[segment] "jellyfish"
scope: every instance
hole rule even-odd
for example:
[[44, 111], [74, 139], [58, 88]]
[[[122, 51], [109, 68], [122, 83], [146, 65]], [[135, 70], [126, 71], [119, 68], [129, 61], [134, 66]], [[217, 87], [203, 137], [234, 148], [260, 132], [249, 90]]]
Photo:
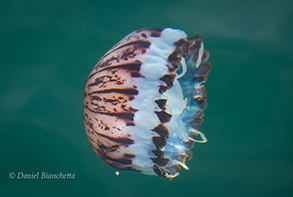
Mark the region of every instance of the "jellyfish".
[[84, 93], [84, 113], [83, 117], [86, 134], [92, 148], [102, 161], [115, 168], [123, 170], [133, 170], [148, 175], [152, 175], [172, 179], [179, 175], [180, 168], [189, 169], [185, 163], [186, 158], [191, 159], [192, 154], [191, 150], [195, 142], [204, 144], [207, 140], [205, 136], [200, 130], [206, 105], [206, 91], [203, 85], [207, 80], [207, 76], [212, 65], [207, 61], [209, 54], [204, 49], [201, 35], [189, 37], [183, 30], [167, 28], [163, 29], [157, 28], [144, 28], [131, 33], [125, 37], [100, 58], [87, 78]]

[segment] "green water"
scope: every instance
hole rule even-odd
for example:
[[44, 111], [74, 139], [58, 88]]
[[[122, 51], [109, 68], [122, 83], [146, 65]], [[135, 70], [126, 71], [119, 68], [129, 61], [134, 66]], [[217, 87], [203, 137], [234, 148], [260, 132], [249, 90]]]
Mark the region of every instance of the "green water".
[[[35, 1], [31, 0], [21, 1], [10, 0], [0, 2], [0, 57], [1, 70], [0, 75], [0, 97], [1, 123], [0, 150], [1, 154], [0, 171], [0, 196], [168, 196], [292, 196], [293, 181], [292, 128], [293, 72], [292, 49], [293, 26], [292, 1], [271, 0], [261, 1], [206, 0], [202, 1], [189, 0], [123, 1], [57, 1]], [[115, 170], [105, 164], [95, 155], [86, 138], [82, 121], [82, 104], [84, 83], [90, 71], [99, 58], [118, 41], [128, 33], [143, 27], [170, 27], [183, 29], [190, 35], [203, 34], [205, 45], [211, 55], [210, 60], [213, 66], [206, 85], [208, 96], [208, 105], [202, 129], [209, 140], [207, 144], [199, 144], [193, 148], [194, 158], [187, 162], [190, 171], [181, 170], [181, 175], [172, 181], [128, 171], [121, 171], [119, 176], [115, 176]], [[9, 172], [35, 173], [39, 172], [76, 174], [74, 179], [53, 180], [9, 178]]]

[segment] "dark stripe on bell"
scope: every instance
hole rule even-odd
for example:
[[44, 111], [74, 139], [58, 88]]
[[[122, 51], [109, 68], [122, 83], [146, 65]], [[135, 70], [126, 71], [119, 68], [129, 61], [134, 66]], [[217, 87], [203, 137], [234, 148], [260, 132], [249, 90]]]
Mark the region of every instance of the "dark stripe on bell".
[[139, 110], [132, 107], [129, 107], [129, 111], [136, 112]]
[[127, 137], [123, 138], [119, 137], [117, 138], [109, 136], [99, 133], [94, 130], [96, 134], [109, 140], [120, 144], [127, 144], [127, 145], [135, 143], [133, 142], [135, 141], [129, 138], [125, 138]]
[[164, 158], [159, 157], [155, 158], [151, 158], [153, 162], [159, 165], [159, 166], [163, 166], [167, 165], [170, 160], [168, 158]]
[[167, 137], [168, 139], [169, 135], [169, 132], [167, 127], [162, 124], [159, 124], [158, 126], [152, 129], [152, 131], [154, 131], [158, 133], [161, 137]]
[[126, 126], [135, 126], [135, 123], [131, 122], [128, 122], [127, 121]]
[[140, 65], [141, 67], [142, 62], [138, 60], [135, 61], [135, 62], [120, 64], [116, 64], [108, 66], [103, 67], [98, 70], [90, 75], [89, 76], [87, 80], [88, 80], [96, 74], [105, 70], [112, 69], [118, 69], [116, 68], [123, 69], [133, 71], [139, 71], [140, 69]]
[[133, 121], [134, 119], [134, 115], [135, 114], [126, 112], [124, 113], [99, 113], [102, 114], [112, 116], [119, 117], [117, 118], [124, 119], [129, 121]]
[[[141, 29], [135, 32], [137, 33], [144, 32], [147, 33], [145, 32], [150, 32], [150, 36], [153, 37], [160, 37], [161, 33], [159, 33], [163, 30], [160, 28], [145, 28]], [[145, 38], [146, 38], [146, 35], [141, 35]], [[143, 34], [145, 33], [141, 33]]]
[[[101, 152], [101, 149], [98, 149], [94, 148], [94, 150], [96, 150], [98, 154], [104, 162], [105, 162], [112, 166], [117, 167], [118, 167], [117, 164], [131, 164], [132, 162], [132, 160], [127, 158], [115, 159], [110, 157], [106, 155], [105, 154], [102, 150]], [[114, 162], [116, 163], [111, 163]], [[116, 165], [114, 164], [117, 163]], [[121, 167], [120, 169], [122, 169]]]
[[167, 88], [166, 86], [160, 86], [159, 89], [159, 93], [164, 94], [162, 93], [166, 92]]
[[130, 45], [134, 45], [139, 47], [137, 48], [148, 48], [150, 45], [151, 44], [150, 41], [146, 40], [133, 40], [135, 41], [131, 41], [119, 46], [120, 47], [116, 47], [116, 44], [113, 49], [106, 53], [101, 59], [107, 56], [115, 51], [116, 51], [122, 48], [126, 47]]
[[153, 139], [152, 140], [155, 145], [157, 149], [159, 149], [163, 148], [166, 144], [166, 139], [162, 137], [156, 136], [151, 138]]
[[175, 73], [169, 73], [171, 74], [166, 74], [162, 77], [159, 79], [163, 81], [168, 85], [166, 86], [172, 86], [175, 79], [176, 75]]
[[155, 101], [159, 107], [163, 110], [167, 109], [166, 108], [165, 106], [166, 106], [167, 99], [159, 99], [155, 100]]
[[133, 96], [129, 96], [129, 100], [131, 101], [136, 97]]
[[166, 113], [168, 112], [162, 111], [155, 111], [155, 112], [159, 119], [161, 123], [165, 123], [170, 121], [172, 116], [173, 115]]
[[94, 94], [112, 93], [118, 93], [130, 95], [136, 95], [138, 94], [138, 90], [134, 89], [120, 89], [112, 88], [110, 89], [106, 89], [90, 92], [92, 93], [88, 94], [90, 96]]
[[168, 73], [170, 74], [165, 74], [164, 76], [160, 78], [160, 80], [165, 82], [167, 84], [167, 88], [169, 88], [173, 86], [173, 83], [175, 79], [176, 75], [175, 73]]
[[118, 64], [114, 65], [116, 64], [109, 66], [105, 67], [97, 71], [98, 72], [100, 72], [104, 70], [110, 69], [114, 69], [118, 68], [128, 70], [132, 70], [139, 71], [140, 69], [140, 65], [141, 67], [142, 62], [138, 60], [134, 61], [136, 62], [130, 63], [119, 64], [117, 65]]
[[87, 109], [92, 112], [95, 113], [105, 115], [112, 116], [125, 120], [129, 121], [133, 121], [134, 119], [134, 113], [126, 112], [120, 112], [122, 113], [116, 112], [115, 113], [107, 112], [96, 111], [92, 109], [90, 109], [87, 105], [86, 108]]
[[152, 150], [153, 153], [158, 157], [164, 157], [164, 151], [157, 149], [156, 150]]
[[121, 164], [131, 164], [132, 162], [132, 160], [128, 159], [112, 159], [111, 157], [111, 160]]
[[99, 146], [98, 144], [99, 148], [104, 150], [108, 152], [113, 152], [117, 151], [117, 149], [121, 146], [119, 145], [115, 145], [108, 147], [103, 144], [99, 144]]
[[136, 31], [136, 33], [138, 33], [144, 31], [156, 32], [160, 32], [163, 30], [160, 28], [143, 28]]
[[170, 64], [171, 62], [173, 67], [169, 67], [169, 71], [172, 72], [173, 72], [178, 69], [178, 65], [180, 62], [181, 58], [182, 57], [178, 55], [177, 51], [175, 51], [171, 53], [168, 57], [168, 62], [169, 60]]
[[124, 157], [129, 158], [134, 158], [136, 156], [133, 154], [126, 153], [125, 152]]
[[152, 32], [151, 35], [151, 37], [160, 37], [161, 35], [161, 33], [159, 32]]
[[131, 121], [135, 120], [134, 119], [134, 114], [132, 113], [112, 113], [114, 114], [109, 114], [109, 115], [117, 117], [123, 119]]
[[142, 75], [138, 72], [132, 72], [131, 75], [132, 78], [145, 77]]

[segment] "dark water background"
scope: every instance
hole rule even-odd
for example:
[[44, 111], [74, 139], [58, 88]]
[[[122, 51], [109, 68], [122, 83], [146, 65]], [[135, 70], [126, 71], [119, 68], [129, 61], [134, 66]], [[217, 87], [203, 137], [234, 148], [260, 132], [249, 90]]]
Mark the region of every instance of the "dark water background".
[[[0, 102], [1, 118], [0, 151], [1, 155], [0, 170], [0, 196], [186, 196], [293, 196], [293, 169], [292, 140], [293, 136], [292, 119], [293, 84], [292, 49], [293, 19], [293, 1], [269, 0], [264, 1], [202, 0], [109, 1], [84, 1], [68, 0], [34, 1], [2, 0], [0, 4], [0, 58], [1, 71], [0, 76]], [[126, 34], [143, 27], [170, 27], [183, 29], [190, 35], [203, 34], [205, 45], [211, 55], [210, 60], [213, 66], [206, 85], [208, 96], [208, 105], [202, 129], [209, 140], [207, 144], [199, 144], [193, 148], [194, 158], [187, 162], [190, 171], [181, 170], [181, 175], [172, 181], [144, 175], [135, 172], [121, 171], [118, 177], [114, 175], [115, 170], [101, 162], [90, 147], [85, 135], [82, 120], [82, 104], [84, 83], [90, 71], [100, 57]], [[8, 178], [9, 172], [24, 172], [75, 173], [75, 180], [18, 180]]]

